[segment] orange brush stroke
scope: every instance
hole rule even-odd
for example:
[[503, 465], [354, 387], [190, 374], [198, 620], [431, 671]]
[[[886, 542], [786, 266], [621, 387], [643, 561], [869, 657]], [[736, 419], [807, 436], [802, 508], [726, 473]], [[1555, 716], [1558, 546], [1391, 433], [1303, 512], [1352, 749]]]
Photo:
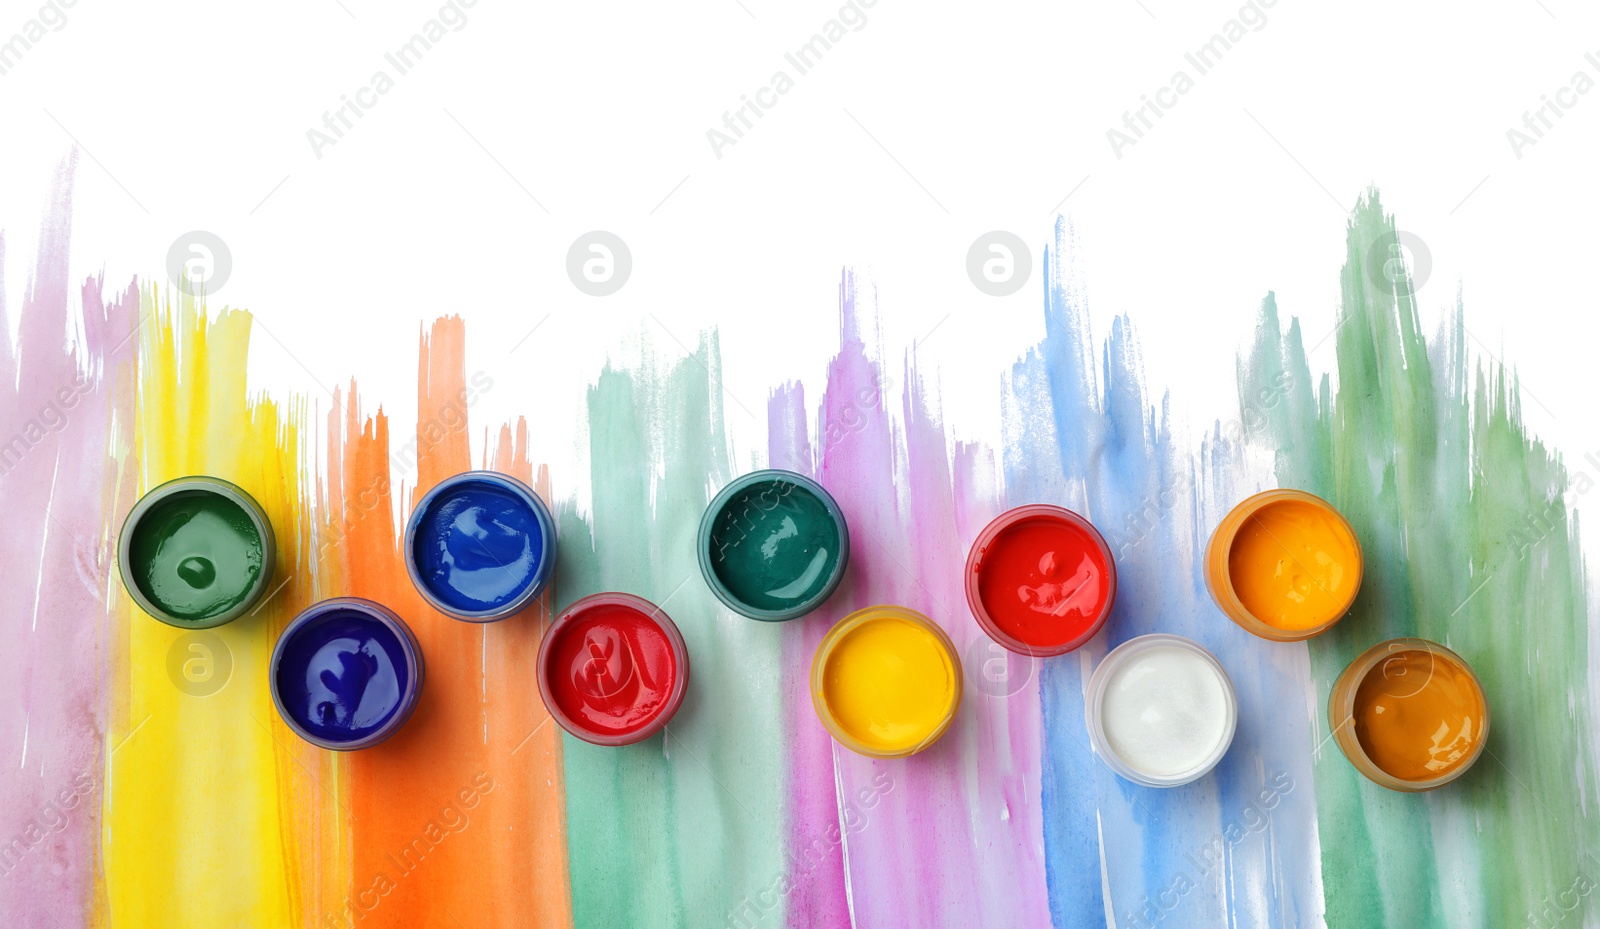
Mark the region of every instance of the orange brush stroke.
[[[426, 663], [425, 685], [415, 715], [400, 732], [380, 746], [352, 754], [349, 767], [353, 816], [349, 923], [365, 927], [572, 925], [564, 829], [562, 760], [556, 727], [548, 724], [534, 675], [534, 656], [548, 616], [549, 591], [533, 609], [485, 627], [454, 620], [427, 607], [406, 574], [393, 515], [388, 420], [381, 411], [363, 423], [353, 405], [347, 412], [342, 450], [328, 458], [343, 470], [329, 485], [328, 504], [342, 512], [348, 593], [388, 603], [410, 624], [421, 643]], [[405, 501], [407, 509], [436, 482], [470, 467], [466, 408], [474, 399], [465, 378], [465, 327], [459, 316], [438, 320], [420, 343], [417, 445], [419, 485]], [[531, 481], [524, 423], [519, 423], [515, 448], [502, 428], [495, 467]], [[538, 491], [548, 495], [548, 474], [541, 468]]]

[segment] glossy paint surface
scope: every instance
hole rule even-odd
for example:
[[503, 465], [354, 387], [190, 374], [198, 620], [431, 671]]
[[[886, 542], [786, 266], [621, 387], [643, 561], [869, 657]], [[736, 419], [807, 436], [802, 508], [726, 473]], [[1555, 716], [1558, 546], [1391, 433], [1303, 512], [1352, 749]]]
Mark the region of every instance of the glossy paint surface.
[[610, 739], [626, 739], [653, 731], [673, 709], [672, 698], [682, 672], [673, 642], [660, 623], [647, 612], [625, 604], [601, 603], [571, 614], [553, 628], [540, 671], [546, 687], [565, 719], [585, 733]]
[[1401, 780], [1426, 781], [1445, 775], [1473, 758], [1475, 746], [1485, 737], [1486, 707], [1482, 689], [1470, 673], [1443, 654], [1419, 649], [1400, 652], [1386, 658], [1366, 674], [1356, 691], [1353, 713], [1355, 733], [1366, 756], [1383, 771]]
[[714, 517], [708, 539], [709, 563], [717, 579], [735, 600], [761, 611], [782, 611], [806, 604], [825, 592], [841, 555], [841, 528], [825, 504], [807, 488], [795, 482], [775, 479], [749, 485], [733, 495]]
[[1336, 513], [1315, 501], [1294, 499], [1275, 501], [1254, 511], [1239, 528], [1228, 555], [1229, 580], [1243, 605], [1260, 621], [1280, 629], [1296, 631], [1323, 625], [1347, 611], [1360, 575], [1359, 545]]
[[978, 569], [978, 588], [982, 606], [999, 630], [1026, 645], [1052, 650], [1080, 639], [1103, 619], [1112, 590], [1107, 560], [1099, 542], [1068, 520], [1036, 514], [1001, 529], [983, 553]]
[[146, 597], [165, 612], [180, 619], [201, 620], [223, 614], [247, 600], [257, 585], [263, 565], [263, 539], [243, 507], [222, 495], [193, 489], [161, 500], [128, 530], [133, 533], [130, 549], [134, 577]]
[[514, 602], [545, 576], [545, 542], [538, 516], [522, 497], [488, 480], [468, 480], [453, 484], [426, 504], [427, 509], [417, 515], [412, 551], [420, 581], [448, 607], [467, 612], [494, 610]]
[[274, 685], [284, 708], [306, 731], [332, 742], [354, 742], [377, 733], [395, 716], [411, 683], [402, 641], [391, 629], [367, 614], [352, 609], [329, 612], [296, 629], [284, 646]]
[[902, 755], [920, 750], [944, 732], [960, 698], [959, 668], [946, 640], [931, 629], [925, 618], [908, 616], [896, 609], [869, 608], [847, 618], [821, 646], [816, 659], [821, 688], [813, 694], [838, 727], [837, 736], [854, 750], [881, 755]]

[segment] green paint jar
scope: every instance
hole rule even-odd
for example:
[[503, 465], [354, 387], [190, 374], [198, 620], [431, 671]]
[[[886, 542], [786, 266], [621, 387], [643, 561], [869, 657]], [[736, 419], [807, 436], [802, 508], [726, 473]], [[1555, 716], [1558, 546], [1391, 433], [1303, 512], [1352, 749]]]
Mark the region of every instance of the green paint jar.
[[231, 621], [255, 608], [265, 595], [273, 574], [275, 546], [272, 528], [262, 508], [247, 492], [227, 481], [205, 476], [190, 476], [166, 482], [150, 490], [135, 505], [124, 524], [118, 542], [118, 561], [123, 584], [136, 603], [154, 618], [180, 628], [195, 629], [215, 627]]
[[795, 471], [765, 470], [749, 473], [728, 484], [711, 502], [702, 519], [698, 536], [698, 558], [705, 581], [720, 601], [739, 614], [762, 621], [781, 621], [799, 617], [821, 605], [839, 587], [849, 560], [849, 537], [846, 521], [835, 499], [819, 484]]

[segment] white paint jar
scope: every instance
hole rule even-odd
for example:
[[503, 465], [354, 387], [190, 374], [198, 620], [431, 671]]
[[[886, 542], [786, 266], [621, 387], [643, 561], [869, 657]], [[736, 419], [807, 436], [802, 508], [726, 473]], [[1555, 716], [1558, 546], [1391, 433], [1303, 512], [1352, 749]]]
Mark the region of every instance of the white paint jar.
[[1095, 751], [1110, 768], [1129, 781], [1151, 787], [1175, 787], [1200, 779], [1219, 762], [1231, 744], [1237, 724], [1237, 698], [1230, 679], [1214, 655], [1191, 639], [1165, 634], [1152, 634], [1131, 639], [1109, 652], [1092, 673], [1085, 701], [1088, 729]]

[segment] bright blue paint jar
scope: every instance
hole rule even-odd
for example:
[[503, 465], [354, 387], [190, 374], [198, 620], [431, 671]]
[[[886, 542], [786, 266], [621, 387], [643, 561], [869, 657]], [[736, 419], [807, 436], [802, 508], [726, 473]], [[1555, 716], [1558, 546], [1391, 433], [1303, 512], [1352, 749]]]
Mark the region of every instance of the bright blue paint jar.
[[403, 544], [407, 570], [418, 591], [436, 609], [457, 619], [474, 622], [493, 622], [519, 612], [539, 596], [553, 576], [557, 552], [555, 525], [549, 509], [532, 489], [514, 478], [496, 472], [469, 471], [445, 479], [421, 498], [408, 520]]

